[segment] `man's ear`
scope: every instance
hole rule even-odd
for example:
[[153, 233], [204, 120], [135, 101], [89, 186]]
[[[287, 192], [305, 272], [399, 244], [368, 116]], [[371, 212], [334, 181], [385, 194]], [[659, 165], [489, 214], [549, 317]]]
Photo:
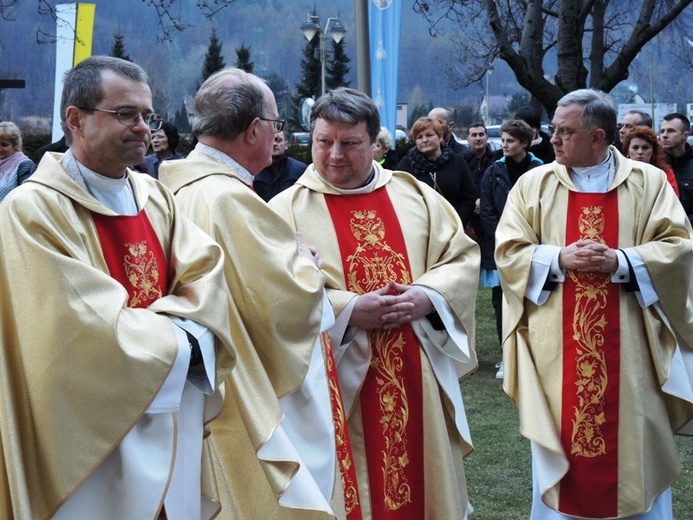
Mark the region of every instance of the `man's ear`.
[[248, 143], [253, 144], [256, 142], [257, 138], [256, 139], [257, 126], [261, 120], [256, 116], [251, 122], [243, 134], [245, 139]]
[[65, 124], [70, 130], [73, 135], [79, 135], [82, 133], [83, 121], [83, 112], [75, 106], [67, 106], [65, 114]]
[[600, 128], [599, 128], [594, 131], [592, 140], [593, 140], [594, 145], [602, 142], [605, 140], [606, 134], [604, 130]]

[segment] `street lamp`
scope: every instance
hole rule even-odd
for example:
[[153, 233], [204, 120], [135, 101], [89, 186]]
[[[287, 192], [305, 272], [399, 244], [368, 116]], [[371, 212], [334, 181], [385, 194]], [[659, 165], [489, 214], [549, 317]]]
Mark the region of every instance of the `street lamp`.
[[486, 93], [485, 97], [486, 101], [486, 120], [485, 122], [487, 125], [490, 124], [490, 110], [489, 91], [490, 75], [494, 70], [493, 66], [489, 66], [486, 72]]
[[325, 61], [326, 47], [326, 40], [328, 33], [336, 43], [340, 42], [346, 32], [346, 29], [339, 20], [339, 16], [328, 18], [326, 24], [324, 32], [320, 26], [319, 18], [314, 10], [313, 14], [309, 14], [306, 22], [302, 24], [300, 28], [304, 35], [307, 41], [311, 41], [317, 33], [320, 38], [320, 56], [321, 66], [322, 94], [324, 94], [326, 89], [325, 81], [326, 75]]

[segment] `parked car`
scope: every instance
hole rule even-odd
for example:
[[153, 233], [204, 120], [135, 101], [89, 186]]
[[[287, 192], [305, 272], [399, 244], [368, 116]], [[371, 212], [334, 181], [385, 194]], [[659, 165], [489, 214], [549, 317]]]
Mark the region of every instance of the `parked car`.
[[303, 146], [308, 146], [310, 143], [310, 132], [294, 132], [290, 135], [289, 142], [291, 144], [297, 144]]

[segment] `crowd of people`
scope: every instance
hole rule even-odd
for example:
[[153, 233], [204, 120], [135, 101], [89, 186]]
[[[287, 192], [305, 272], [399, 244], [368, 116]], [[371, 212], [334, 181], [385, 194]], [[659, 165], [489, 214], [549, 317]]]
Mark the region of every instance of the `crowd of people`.
[[657, 136], [646, 113], [630, 112], [618, 126], [616, 108], [606, 94], [589, 88], [568, 93], [558, 103], [548, 135], [542, 131], [539, 115], [527, 106], [501, 125], [502, 149], [491, 151], [483, 122], [468, 125], [466, 147], [455, 140], [452, 112], [439, 106], [412, 125], [413, 147], [400, 159], [370, 97], [342, 86], [317, 99], [310, 114], [312, 164], [288, 158], [285, 128], [271, 90], [259, 77], [232, 67], [216, 72], [201, 85], [195, 97], [194, 147], [186, 157], [178, 152], [178, 129], [154, 112], [147, 74], [136, 63], [95, 55], [74, 66], [65, 76], [60, 110], [64, 139], [46, 148], [37, 166], [22, 152], [22, 136], [14, 123], [0, 123], [0, 395], [0, 514], [1, 518], [198, 519], [464, 519], [473, 514], [474, 495], [467, 490], [464, 459], [473, 451], [459, 380], [476, 370], [475, 303], [479, 285], [490, 287], [501, 357], [496, 375], [519, 411], [520, 433], [530, 440], [532, 460], [532, 519], [605, 518], [672, 520], [671, 486], [682, 470], [673, 435], [693, 432], [693, 151], [686, 143], [691, 124], [683, 114], [666, 115]]

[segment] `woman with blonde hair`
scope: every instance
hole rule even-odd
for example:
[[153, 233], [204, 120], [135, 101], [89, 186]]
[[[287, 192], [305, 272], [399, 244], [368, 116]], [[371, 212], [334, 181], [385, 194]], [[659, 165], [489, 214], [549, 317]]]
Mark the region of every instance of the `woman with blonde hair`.
[[10, 191], [21, 184], [33, 173], [36, 168], [34, 162], [22, 152], [22, 137], [19, 128], [12, 122], [0, 122], [0, 203]]
[[639, 161], [651, 164], [664, 171], [670, 184], [678, 197], [679, 194], [678, 187], [674, 173], [670, 166], [665, 162], [663, 150], [655, 133], [650, 127], [642, 125], [634, 127], [625, 134], [622, 148], [626, 157]]

